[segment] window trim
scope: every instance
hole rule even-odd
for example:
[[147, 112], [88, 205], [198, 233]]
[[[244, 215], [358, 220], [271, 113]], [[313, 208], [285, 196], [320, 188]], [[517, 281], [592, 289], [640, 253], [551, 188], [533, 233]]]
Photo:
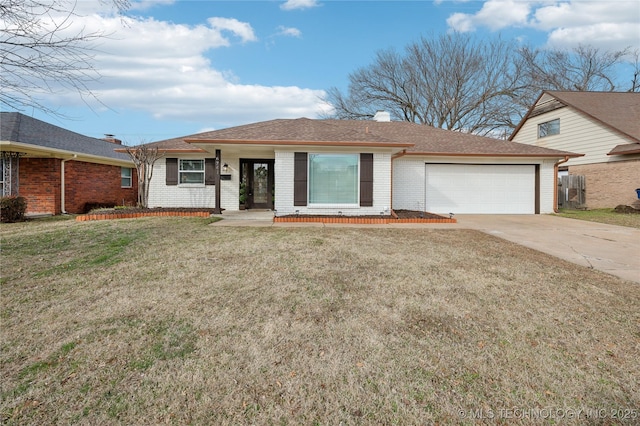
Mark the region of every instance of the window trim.
[[[560, 118], [555, 119], [546, 121], [538, 124], [537, 131], [538, 140], [539, 139], [556, 135], [560, 134]], [[550, 133], [549, 130], [558, 128], [555, 133]], [[541, 132], [544, 127], [546, 130], [544, 136]], [[552, 128], [551, 124], [557, 122], [557, 126], [554, 125]]]
[[[307, 155], [307, 205], [310, 209], [317, 208], [360, 208], [361, 172], [361, 157], [359, 153], [322, 152], [309, 152]], [[355, 173], [356, 178], [355, 187], [355, 199], [353, 203], [342, 203], [338, 202], [326, 203], [315, 203], [312, 201], [311, 186], [311, 155], [340, 156], [348, 156], [355, 157], [356, 161], [357, 169]]]
[[[132, 168], [125, 167], [121, 167], [121, 188], [132, 188], [133, 186], [133, 175]], [[123, 185], [123, 179], [127, 179], [129, 180], [129, 184], [127, 185]], [[125, 177], [124, 172], [125, 170], [129, 170], [129, 175]]]
[[[178, 159], [178, 186], [189, 187], [198, 187], [205, 186], [206, 179], [205, 172], [205, 159], [191, 159], [188, 158], [184, 159]], [[182, 176], [187, 173], [192, 174], [201, 174], [201, 182], [183, 182]], [[183, 170], [183, 162], [188, 162], [200, 162], [202, 166], [202, 170]]]

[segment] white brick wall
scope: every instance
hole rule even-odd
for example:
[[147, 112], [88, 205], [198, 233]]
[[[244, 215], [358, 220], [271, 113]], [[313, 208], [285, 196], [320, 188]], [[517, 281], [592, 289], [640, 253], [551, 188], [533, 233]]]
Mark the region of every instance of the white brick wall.
[[425, 204], [425, 158], [400, 157], [393, 162], [393, 209], [418, 210], [423, 211]]
[[[554, 160], [507, 159], [455, 158], [416, 158], [407, 156], [395, 159], [393, 173], [393, 209], [423, 210], [425, 203], [425, 162], [459, 163], [464, 162], [479, 164], [485, 163], [526, 164], [540, 164], [541, 185], [540, 190], [540, 213], [552, 213], [554, 209]], [[351, 207], [317, 208], [306, 206], [293, 206], [294, 169], [294, 151], [275, 151], [275, 208], [279, 215], [292, 214], [297, 210], [302, 214], [336, 214], [340, 211], [345, 215], [377, 215], [391, 207], [391, 153], [374, 153], [374, 207]], [[215, 186], [186, 187], [165, 185], [165, 159], [163, 158], [156, 163], [150, 189], [149, 207], [215, 207]], [[239, 156], [222, 155], [223, 163], [227, 163], [230, 169], [231, 181], [221, 181], [221, 208], [231, 211], [239, 209]], [[179, 158], [205, 158], [186, 154]]]
[[276, 185], [275, 208], [279, 215], [293, 214], [297, 209], [302, 214], [337, 214], [341, 211], [343, 215], [378, 215], [383, 211], [390, 208], [390, 196], [391, 180], [390, 169], [391, 153], [374, 153], [374, 178], [373, 207], [347, 206], [339, 206], [328, 208], [319, 208], [311, 206], [293, 206], [294, 173], [294, 151], [275, 151], [275, 179]]
[[555, 208], [554, 200], [556, 189], [554, 178], [555, 174], [555, 169], [554, 167], [556, 160], [542, 160], [540, 164], [540, 213], [544, 214], [547, 213], [553, 213]]
[[[168, 187], [165, 183], [166, 175], [166, 158], [161, 158], [155, 164], [149, 192], [149, 207], [172, 207], [195, 208], [200, 207], [215, 208], [215, 186], [207, 186], [203, 185], [198, 187], [177, 185]], [[185, 159], [197, 159], [204, 158], [204, 156], [184, 155], [179, 157]]]

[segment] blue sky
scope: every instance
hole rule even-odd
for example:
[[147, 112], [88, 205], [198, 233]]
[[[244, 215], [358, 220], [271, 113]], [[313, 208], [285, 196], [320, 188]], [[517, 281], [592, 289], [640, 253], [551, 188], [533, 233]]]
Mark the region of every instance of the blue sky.
[[540, 47], [551, 46], [569, 48], [581, 43], [608, 49], [640, 48], [640, 1], [543, 0], [431, 1], [349, 1], [291, 0], [287, 1], [133, 0], [131, 10], [122, 18], [96, 0], [79, 0], [73, 25], [68, 30], [101, 30], [111, 35], [99, 43], [94, 62], [103, 78], [90, 86], [101, 102], [69, 92], [60, 92], [44, 97], [44, 102], [73, 119], [63, 119], [27, 109], [24, 113], [82, 134], [99, 138], [108, 132], [132, 145], [275, 118], [317, 117], [330, 107], [321, 101], [325, 91], [333, 86], [346, 91], [350, 73], [371, 63], [377, 51], [390, 48], [399, 50], [423, 36], [427, 37], [454, 30], [474, 33], [481, 37], [501, 37]]

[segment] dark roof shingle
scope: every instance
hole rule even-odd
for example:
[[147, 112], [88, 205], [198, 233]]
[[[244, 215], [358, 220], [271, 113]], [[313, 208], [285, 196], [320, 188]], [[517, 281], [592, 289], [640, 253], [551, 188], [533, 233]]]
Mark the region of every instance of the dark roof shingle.
[[42, 121], [17, 112], [0, 112], [0, 141], [15, 142], [76, 153], [102, 157], [110, 159], [130, 161], [128, 154], [114, 151], [121, 146], [102, 140], [82, 135]]

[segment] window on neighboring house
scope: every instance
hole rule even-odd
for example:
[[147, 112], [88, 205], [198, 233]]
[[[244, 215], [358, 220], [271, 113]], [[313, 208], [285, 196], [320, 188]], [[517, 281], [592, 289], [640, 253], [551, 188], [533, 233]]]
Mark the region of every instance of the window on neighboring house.
[[359, 154], [308, 154], [308, 178], [309, 204], [352, 204], [357, 205], [359, 202]]
[[204, 159], [195, 160], [179, 159], [179, 184], [205, 184], [205, 163]]
[[132, 169], [130, 168], [122, 167], [121, 170], [121, 187], [124, 188], [131, 188], [132, 186]]
[[556, 135], [560, 133], [560, 119], [555, 119], [538, 125], [538, 138], [541, 138], [549, 136]]
[[5, 161], [4, 157], [0, 157], [0, 194], [1, 196], [5, 196], [4, 173], [5, 167]]

